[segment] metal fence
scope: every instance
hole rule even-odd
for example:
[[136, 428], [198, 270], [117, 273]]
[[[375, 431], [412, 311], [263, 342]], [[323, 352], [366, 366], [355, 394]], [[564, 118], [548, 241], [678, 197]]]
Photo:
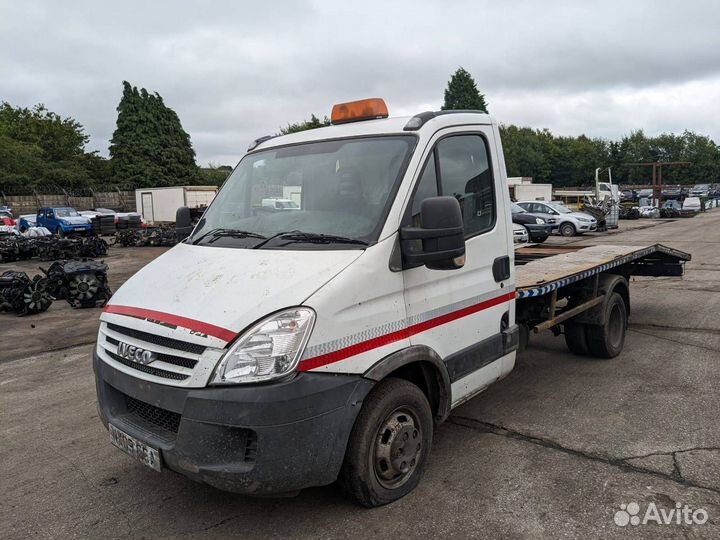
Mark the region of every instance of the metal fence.
[[125, 212], [136, 211], [135, 192], [118, 190], [97, 192], [90, 189], [86, 191], [76, 192], [61, 189], [52, 193], [39, 193], [33, 189], [31, 194], [24, 194], [20, 195], [6, 194], [0, 191], [0, 205], [11, 207], [15, 216], [26, 214], [35, 214], [39, 208], [51, 206], [69, 206], [81, 211], [96, 208], [108, 208]]

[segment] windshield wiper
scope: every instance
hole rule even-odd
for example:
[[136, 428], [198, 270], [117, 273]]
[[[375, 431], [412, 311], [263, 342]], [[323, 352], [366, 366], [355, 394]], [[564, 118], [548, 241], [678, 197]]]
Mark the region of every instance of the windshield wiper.
[[327, 234], [311, 233], [296, 231], [298, 232], [280, 233], [271, 238], [278, 238], [283, 240], [287, 240], [291, 242], [300, 242], [324, 244], [336, 243], [355, 244], [368, 246], [368, 242], [354, 238]]
[[204, 234], [192, 242], [193, 246], [197, 244], [207, 237], [212, 235], [212, 238], [209, 243], [211, 243], [222, 237], [243, 238], [252, 238], [265, 239], [266, 237], [257, 233], [235, 229], [223, 228], [216, 228]]

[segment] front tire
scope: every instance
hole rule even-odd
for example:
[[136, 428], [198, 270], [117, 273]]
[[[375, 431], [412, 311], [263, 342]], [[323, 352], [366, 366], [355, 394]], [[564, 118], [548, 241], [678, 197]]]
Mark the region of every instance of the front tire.
[[532, 243], [543, 243], [547, 240], [548, 236], [546, 235], [542, 235], [538, 236], [532, 237], [530, 239]]
[[424, 472], [432, 442], [433, 432], [433, 420], [431, 408], [425, 395], [417, 386], [404, 379], [388, 378], [379, 383], [367, 397], [353, 428], [339, 478], [341, 486], [346, 495], [363, 506], [372, 507], [384, 505], [404, 497], [417, 486]]
[[560, 226], [560, 232], [561, 236], [570, 237], [577, 235], [575, 226], [571, 223], [568, 222], [564, 223]]

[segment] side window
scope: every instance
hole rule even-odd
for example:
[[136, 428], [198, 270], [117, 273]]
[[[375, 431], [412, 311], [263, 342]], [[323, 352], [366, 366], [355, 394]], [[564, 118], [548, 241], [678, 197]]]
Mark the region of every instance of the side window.
[[496, 210], [492, 172], [491, 172], [485, 139], [478, 135], [459, 135], [443, 139], [437, 144], [436, 153], [438, 157], [440, 177], [441, 194], [454, 196], [459, 202], [462, 210], [466, 237], [472, 236], [490, 229], [495, 225]]
[[434, 152], [427, 161], [422, 174], [418, 183], [417, 189], [414, 195], [412, 203], [412, 215], [414, 224], [419, 225], [419, 221], [420, 205], [424, 199], [438, 195], [437, 178], [436, 174], [435, 157]]

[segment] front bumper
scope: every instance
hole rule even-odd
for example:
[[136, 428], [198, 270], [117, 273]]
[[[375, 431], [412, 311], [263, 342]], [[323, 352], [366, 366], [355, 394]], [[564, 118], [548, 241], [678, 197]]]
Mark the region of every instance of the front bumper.
[[597, 228], [597, 222], [593, 223], [587, 222], [579, 222], [577, 226], [577, 230], [579, 231], [586, 232], [591, 232], [596, 230]]
[[94, 355], [94, 364], [99, 414], [106, 427], [109, 422], [136, 438], [160, 450], [163, 466], [197, 481], [228, 491], [256, 495], [273, 495], [331, 483], [336, 479], [343, 461], [349, 435], [363, 400], [375, 383], [359, 376], [307, 373], [300, 373], [290, 380], [259, 385], [186, 389], [147, 382], [119, 372]]
[[88, 232], [92, 231], [92, 224], [88, 225], [60, 225], [60, 227], [64, 233], [83, 232]]
[[523, 224], [528, 231], [531, 237], [537, 237], [548, 236], [552, 234], [553, 230], [553, 225], [549, 224]]

